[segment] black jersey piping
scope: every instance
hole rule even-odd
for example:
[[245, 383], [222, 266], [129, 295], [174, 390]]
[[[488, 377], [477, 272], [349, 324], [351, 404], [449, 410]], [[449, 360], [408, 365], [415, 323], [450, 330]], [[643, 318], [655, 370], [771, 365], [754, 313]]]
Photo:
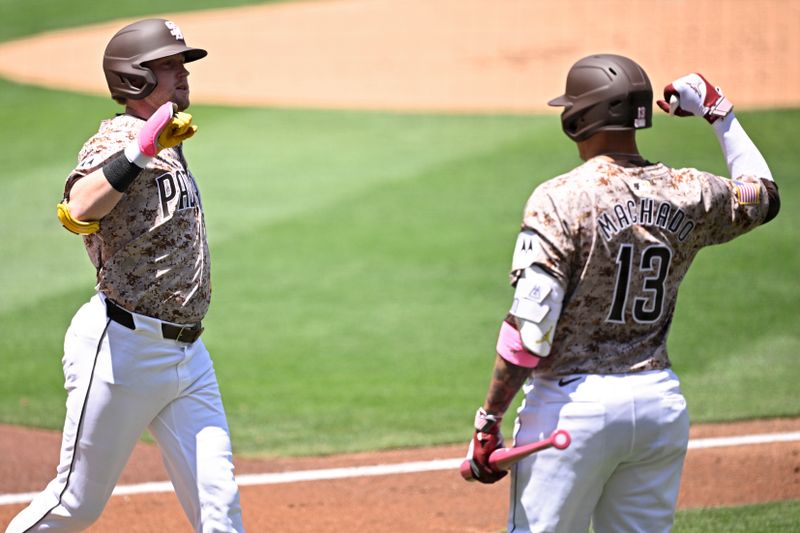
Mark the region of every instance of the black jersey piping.
[[100, 349], [105, 338], [111, 320], [107, 319], [106, 324], [98, 341], [92, 367], [91, 373], [82, 405], [73, 448], [73, 452], [69, 468], [63, 489], [59, 494], [57, 503], [46, 511], [35, 523], [24, 531], [28, 532], [40, 523], [56, 508], [60, 505], [63, 497], [69, 485], [70, 478], [73, 470], [78, 449], [77, 445], [80, 438], [82, 428], [89, 396], [91, 390]]

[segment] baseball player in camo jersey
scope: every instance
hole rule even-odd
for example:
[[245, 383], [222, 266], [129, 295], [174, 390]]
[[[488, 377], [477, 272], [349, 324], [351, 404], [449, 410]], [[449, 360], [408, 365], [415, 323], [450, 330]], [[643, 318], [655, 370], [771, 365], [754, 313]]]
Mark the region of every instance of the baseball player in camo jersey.
[[168, 20], [146, 19], [125, 27], [112, 37], [105, 51], [103, 66], [112, 97], [126, 108], [124, 113], [102, 122], [98, 132], [86, 142], [78, 157], [78, 164], [68, 177], [58, 216], [65, 228], [82, 235], [89, 256], [97, 271], [97, 294], [76, 313], [65, 336], [63, 363], [68, 404], [57, 476], [8, 526], [7, 533], [51, 530], [80, 531], [92, 524], [100, 515], [136, 443], [145, 428], [154, 435], [181, 505], [196, 531], [243, 531], [238, 487], [235, 482], [229, 431], [212, 362], [200, 336], [210, 297], [210, 263], [202, 206], [196, 183], [184, 157], [181, 143], [197, 131], [185, 109], [190, 105], [186, 63], [206, 57], [206, 50], [188, 47], [178, 26]]
[[765, 161], [734, 115], [730, 101], [700, 74], [689, 74], [666, 86], [660, 108], [679, 116], [701, 116], [713, 125], [733, 180], [691, 168], [676, 169], [645, 160], [637, 148], [635, 130], [651, 126], [653, 94], [646, 72], [633, 61], [615, 54], [587, 56], [574, 64], [568, 73], [565, 94], [551, 101], [549, 105], [565, 107], [561, 117], [564, 132], [576, 143], [583, 164], [570, 172], [539, 185], [528, 199], [510, 270], [515, 299], [500, 331], [493, 377], [483, 406], [476, 414], [474, 435], [467, 454], [474, 478], [491, 484], [507, 474], [488, 465], [488, 454], [504, 444], [499, 423], [521, 386], [525, 395], [514, 426], [514, 445], [522, 445], [548, 437], [557, 427], [571, 432], [572, 445], [564, 451], [549, 449], [528, 457], [512, 466], [508, 532], [586, 532], [591, 524], [596, 533], [627, 531], [664, 532], [671, 529], [688, 438], [689, 421], [678, 379], [671, 369], [666, 344], [680, 283], [698, 251], [705, 246], [726, 242], [776, 217], [779, 207], [778, 191]]

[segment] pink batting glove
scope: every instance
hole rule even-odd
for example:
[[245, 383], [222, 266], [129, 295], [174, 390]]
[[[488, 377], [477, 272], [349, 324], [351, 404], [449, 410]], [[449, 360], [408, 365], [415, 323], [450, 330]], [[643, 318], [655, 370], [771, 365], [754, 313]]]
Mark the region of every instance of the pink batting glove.
[[664, 100], [657, 100], [658, 106], [667, 113], [682, 117], [689, 116], [699, 116], [711, 123], [728, 115], [733, 109], [733, 105], [723, 94], [721, 89], [713, 85], [699, 73], [693, 73], [677, 79], [664, 88]]
[[158, 108], [145, 123], [138, 135], [136, 140], [130, 143], [125, 150], [125, 154], [128, 160], [141, 168], [145, 168], [152, 158], [156, 156], [161, 150], [175, 146], [194, 135], [197, 130], [197, 126], [192, 124], [192, 116], [187, 113], [177, 111], [177, 105], [168, 101]]
[[145, 123], [138, 136], [137, 140], [140, 152], [149, 157], [154, 157], [161, 149], [158, 143], [158, 139], [161, 133], [164, 129], [171, 121], [177, 109], [177, 105], [171, 102], [167, 102], [158, 108]]

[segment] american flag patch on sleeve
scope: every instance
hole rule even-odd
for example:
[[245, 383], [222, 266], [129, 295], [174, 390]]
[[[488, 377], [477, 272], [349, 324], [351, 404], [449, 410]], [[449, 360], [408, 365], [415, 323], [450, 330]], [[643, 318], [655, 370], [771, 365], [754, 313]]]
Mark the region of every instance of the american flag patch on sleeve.
[[758, 184], [739, 182], [741, 181], [734, 181], [734, 190], [737, 200], [740, 205], [751, 205], [760, 203], [760, 187]]

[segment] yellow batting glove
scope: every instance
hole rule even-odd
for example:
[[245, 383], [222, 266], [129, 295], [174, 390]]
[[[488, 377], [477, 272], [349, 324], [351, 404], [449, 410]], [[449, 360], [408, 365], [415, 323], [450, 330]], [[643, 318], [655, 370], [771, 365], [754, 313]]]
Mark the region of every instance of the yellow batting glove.
[[198, 127], [192, 124], [192, 116], [186, 112], [177, 112], [177, 105], [171, 102], [167, 102], [158, 108], [144, 124], [135, 141], [131, 142], [125, 149], [125, 155], [128, 161], [144, 169], [150, 161], [154, 157], [163, 149], [173, 147], [194, 135]]
[[172, 147], [192, 137], [196, 132], [198, 127], [192, 124], [192, 115], [184, 112], [176, 112], [158, 136], [158, 144], [161, 149]]

